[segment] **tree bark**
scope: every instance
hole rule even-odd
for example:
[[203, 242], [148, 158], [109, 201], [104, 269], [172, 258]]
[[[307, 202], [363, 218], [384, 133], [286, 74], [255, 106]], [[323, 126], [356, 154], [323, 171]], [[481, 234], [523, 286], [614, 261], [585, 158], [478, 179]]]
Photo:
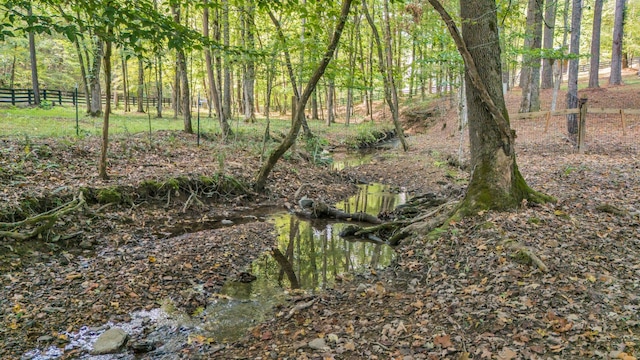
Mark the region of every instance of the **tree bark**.
[[[542, 45], [543, 49], [550, 51], [553, 49], [553, 43], [555, 30], [555, 26], [557, 7], [557, 0], [548, 0], [545, 9], [543, 43]], [[542, 65], [541, 88], [544, 89], [548, 89], [553, 88], [554, 83], [553, 72], [553, 65], [556, 60], [548, 57], [543, 59]]]
[[[578, 79], [579, 57], [580, 35], [582, 12], [582, 0], [573, 0], [571, 26], [570, 50], [570, 54], [575, 56], [569, 60], [568, 71], [568, 89], [566, 97], [568, 109], [573, 109], [578, 107]], [[567, 117], [567, 129], [569, 137], [574, 143], [577, 141], [578, 126], [578, 122], [576, 114], [569, 114]]]
[[624, 15], [626, 0], [616, 0], [614, 19], [613, 42], [612, 49], [611, 72], [610, 71], [609, 85], [622, 85], [622, 47], [624, 23]]
[[[464, 200], [458, 210], [459, 215], [475, 215], [479, 211], [487, 209], [503, 210], [518, 207], [524, 199], [539, 202], [551, 199], [529, 188], [518, 169], [513, 145], [514, 133], [510, 130], [508, 116], [502, 91], [500, 49], [495, 0], [460, 1], [460, 13], [462, 20], [462, 36], [458, 30], [454, 21], [437, 0], [428, 1], [443, 18], [464, 60], [466, 71], [465, 88], [467, 99], [469, 118], [474, 120], [469, 122], [469, 132], [471, 147], [471, 166], [473, 170]], [[477, 14], [492, 14], [478, 18]], [[485, 44], [496, 44], [490, 47]]]
[[[225, 55], [223, 67], [223, 107], [223, 114], [225, 119], [231, 119], [232, 114], [231, 109], [231, 96], [232, 98], [231, 89], [231, 66], [229, 57]], [[222, 0], [222, 31], [223, 45], [227, 48], [230, 44], [229, 14], [229, 0]]]
[[95, 37], [94, 42], [94, 52], [92, 68], [90, 74], [91, 104], [89, 114], [93, 117], [98, 117], [102, 115], [101, 97], [100, 74], [101, 66], [103, 58], [104, 41]]
[[[193, 129], [191, 119], [191, 115], [190, 92], [187, 69], [186, 58], [183, 48], [176, 48], [176, 67], [178, 71], [179, 80], [180, 86], [180, 99], [183, 115], [183, 124], [184, 126], [183, 131], [189, 134], [193, 134]], [[174, 20], [176, 23], [180, 23], [180, 10], [179, 5], [171, 7], [174, 16]]]
[[599, 88], [599, 76], [600, 54], [601, 21], [603, 4], [603, 0], [595, 0], [594, 9], [593, 29], [592, 34], [590, 67], [588, 88]]
[[[252, 123], [256, 122], [255, 111], [254, 91], [255, 87], [255, 61], [249, 56], [246, 65], [243, 84], [244, 106], [244, 121]], [[249, 1], [246, 10], [245, 28], [246, 42], [245, 47], [250, 50], [255, 50], [254, 28], [255, 6], [253, 1]]]
[[138, 101], [137, 106], [137, 113], [143, 113], [145, 112], [143, 100], [144, 96], [144, 66], [142, 57], [138, 57], [138, 78], [137, 97]]
[[[109, 139], [109, 121], [111, 109], [111, 79], [112, 77], [111, 66], [112, 44], [110, 40], [106, 42], [106, 47], [104, 55], [104, 67], [106, 95], [105, 108], [103, 122], [103, 124], [101, 154], [99, 165], [99, 177], [103, 180], [108, 180], [107, 167], [107, 158]], [[110, 25], [107, 31], [110, 39], [113, 34], [113, 29]]]
[[[34, 95], [34, 105], [40, 105], [40, 87], [38, 74], [37, 67], [37, 60], [35, 42], [35, 35], [33, 31], [29, 31], [28, 35], [29, 49], [30, 60], [31, 76], [32, 84]], [[28, 3], [28, 16], [32, 16], [33, 14], [31, 3]]]
[[543, 0], [529, 0], [527, 14], [527, 25], [525, 33], [524, 47], [525, 53], [523, 58], [521, 84], [522, 90], [522, 98], [520, 108], [520, 113], [532, 112], [539, 111], [540, 107], [539, 97], [540, 77], [540, 57], [536, 53], [541, 49], [543, 14]]
[[276, 163], [282, 156], [294, 143], [302, 124], [301, 120], [308, 100], [326, 69], [332, 58], [339, 41], [347, 19], [352, 0], [343, 0], [340, 16], [329, 45], [318, 66], [306, 86], [297, 104], [295, 112], [294, 121], [289, 132], [281, 144], [270, 154], [268, 158], [263, 164], [256, 177], [254, 188], [258, 191], [264, 190], [268, 176]]

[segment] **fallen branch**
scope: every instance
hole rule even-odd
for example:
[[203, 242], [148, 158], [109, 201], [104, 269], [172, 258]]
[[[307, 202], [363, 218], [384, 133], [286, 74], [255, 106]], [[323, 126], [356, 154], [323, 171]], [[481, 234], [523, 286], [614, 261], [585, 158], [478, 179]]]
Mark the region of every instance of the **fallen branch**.
[[294, 315], [300, 311], [310, 307], [315, 303], [317, 299], [313, 299], [309, 301], [304, 303], [300, 303], [293, 307], [285, 317], [285, 320], [289, 320]]
[[[9, 229], [7, 230], [0, 230], [0, 237], [4, 237], [22, 241], [35, 237], [51, 228], [60, 217], [63, 216], [84, 206], [86, 202], [81, 191], [78, 196], [71, 201], [56, 208], [20, 221], [11, 223], [0, 223], [0, 229]], [[24, 233], [19, 231], [18, 229], [31, 225], [39, 224], [37, 223], [44, 223], [37, 226], [32, 230]]]
[[347, 213], [332, 207], [323, 202], [312, 199], [311, 206], [306, 208], [306, 211], [297, 211], [295, 215], [311, 218], [333, 218], [341, 220], [364, 222], [375, 224], [382, 224], [381, 220], [375, 216], [363, 212]]

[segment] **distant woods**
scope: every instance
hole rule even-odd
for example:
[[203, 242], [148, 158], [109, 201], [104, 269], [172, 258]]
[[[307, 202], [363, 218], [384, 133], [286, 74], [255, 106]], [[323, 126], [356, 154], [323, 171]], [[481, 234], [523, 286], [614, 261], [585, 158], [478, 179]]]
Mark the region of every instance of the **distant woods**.
[[[308, 82], [330, 40], [333, 25], [340, 11], [340, 3], [314, 0], [276, 2], [261, 0], [223, 0], [181, 1], [141, 0], [131, 4], [122, 0], [114, 0], [92, 8], [83, 2], [54, 0], [45, 2], [18, 2], [20, 6], [4, 7], [0, 31], [0, 88], [33, 89], [36, 102], [40, 97], [41, 89], [77, 90], [87, 98], [86, 112], [101, 117], [105, 104], [99, 100], [106, 94], [103, 56], [107, 40], [113, 44], [111, 93], [114, 107], [125, 111], [152, 112], [153, 117], [170, 116], [183, 119], [185, 131], [192, 131], [191, 112], [200, 96], [202, 107], [218, 120], [225, 136], [233, 133], [229, 122], [235, 117], [251, 123], [264, 116], [267, 109], [274, 114], [292, 114], [304, 83]], [[397, 120], [398, 106], [408, 99], [419, 101], [433, 95], [443, 96], [457, 92], [462, 83], [463, 63], [454, 43], [432, 8], [424, 1], [367, 0], [353, 4], [338, 47], [311, 97], [307, 110], [310, 120], [320, 120], [330, 126], [338, 118], [347, 123], [353, 121], [354, 109], [361, 106], [367, 120], [373, 115], [373, 101], [384, 101], [389, 108], [388, 121]], [[623, 0], [610, 1], [556, 0], [520, 0], [496, 3], [501, 37], [502, 81], [505, 88], [522, 87], [521, 112], [540, 110], [539, 91], [566, 80], [573, 68], [566, 64], [577, 62], [581, 69], [591, 72], [589, 87], [600, 87], [596, 73], [601, 65], [610, 66], [609, 84], [621, 84], [621, 68], [634, 65], [633, 58], [640, 53], [640, 23], [626, 20], [639, 17], [640, 4]], [[172, 109], [165, 115], [161, 106], [147, 110], [139, 100], [133, 110], [126, 94], [138, 97], [171, 98]], [[582, 35], [577, 49], [571, 49], [576, 32]], [[458, 14], [457, 5], [447, 5], [449, 13]], [[108, 23], [114, 23], [113, 35], [107, 32]], [[578, 23], [575, 14], [577, 8], [583, 10]], [[307, 134], [306, 116], [302, 121]]]

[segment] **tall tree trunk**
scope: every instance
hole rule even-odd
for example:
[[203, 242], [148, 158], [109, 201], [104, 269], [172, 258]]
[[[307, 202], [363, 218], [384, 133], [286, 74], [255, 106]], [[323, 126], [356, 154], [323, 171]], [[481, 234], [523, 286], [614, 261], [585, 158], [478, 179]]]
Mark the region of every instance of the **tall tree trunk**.
[[353, 103], [353, 93], [354, 81], [356, 65], [357, 49], [357, 45], [355, 41], [355, 34], [360, 32], [360, 26], [361, 14], [356, 11], [354, 15], [354, 27], [350, 33], [349, 42], [349, 48], [352, 49], [349, 53], [349, 69], [347, 89], [347, 96], [345, 118], [345, 124], [349, 126], [352, 113]]
[[329, 45], [322, 58], [320, 63], [309, 80], [297, 104], [294, 117], [294, 121], [289, 132], [283, 141], [268, 157], [257, 174], [254, 188], [258, 191], [264, 190], [268, 176], [276, 163], [289, 148], [294, 144], [302, 124], [301, 120], [303, 117], [299, 114], [303, 114], [308, 100], [311, 94], [314, 90], [318, 82], [323, 75], [333, 56], [338, 44], [348, 16], [352, 0], [343, 0], [340, 16]]
[[163, 79], [162, 64], [162, 60], [160, 56], [156, 56], [156, 92], [158, 100], [156, 106], [156, 113], [157, 111], [156, 118], [162, 118], [163, 106]]
[[612, 51], [611, 69], [609, 81], [610, 85], [622, 85], [622, 47], [624, 24], [624, 16], [626, 0], [616, 0], [614, 20], [613, 40]]
[[326, 125], [329, 126], [333, 123], [335, 123], [335, 107], [334, 103], [335, 93], [335, 83], [333, 78], [328, 79], [327, 94], [326, 105], [327, 103], [327, 114]]
[[[254, 98], [255, 86], [255, 62], [250, 56], [247, 61], [244, 76], [243, 92], [244, 98], [244, 121], [252, 123], [256, 122]], [[249, 1], [246, 8], [245, 19], [245, 32], [246, 40], [245, 47], [251, 51], [255, 49], [254, 29], [255, 25], [255, 6], [253, 1]]]
[[313, 92], [311, 100], [311, 118], [314, 120], [319, 120], [318, 107], [318, 93], [317, 89]]
[[[101, 149], [101, 156], [99, 164], [99, 177], [103, 180], [108, 180], [107, 167], [107, 158], [109, 138], [109, 120], [111, 109], [111, 82], [112, 75], [111, 66], [112, 44], [110, 40], [106, 42], [106, 48], [104, 54], [104, 65], [105, 85], [106, 95], [105, 108], [103, 122], [102, 144]], [[110, 39], [113, 34], [113, 29], [110, 25], [107, 31], [109, 35]]]
[[103, 57], [104, 41], [96, 37], [94, 40], [93, 51], [93, 64], [90, 73], [91, 103], [89, 114], [93, 117], [98, 117], [102, 115], [102, 110], [100, 78], [100, 73]]
[[[580, 35], [582, 12], [582, 0], [573, 0], [571, 27], [570, 54], [575, 56], [569, 60], [568, 73], [568, 89], [566, 97], [567, 99], [567, 108], [570, 109], [577, 108], [579, 100], [578, 95], [578, 79], [579, 57]], [[569, 138], [575, 142], [577, 141], [578, 123], [576, 114], [567, 115], [567, 127]]]
[[390, 34], [390, 28], [388, 14], [388, 0], [384, 0], [385, 9], [384, 11], [385, 23], [384, 27], [386, 60], [383, 54], [383, 46], [377, 28], [371, 15], [368, 10], [367, 1], [362, 0], [363, 11], [372, 31], [373, 37], [376, 43], [378, 55], [380, 73], [382, 74], [385, 91], [385, 98], [391, 113], [397, 136], [400, 140], [403, 147], [404, 151], [408, 151], [408, 146], [404, 137], [404, 132], [399, 121], [397, 92], [395, 86], [393, 72], [393, 64]]
[[[545, 11], [543, 30], [544, 30], [542, 48], [549, 51], [553, 49], [553, 44], [555, 29], [557, 6], [557, 0], [547, 0]], [[553, 87], [553, 63], [557, 60], [550, 58], [544, 58], [542, 65], [541, 88], [544, 89], [549, 89]]]
[[[210, 47], [205, 47], [205, 61], [209, 86], [210, 98], [214, 105], [222, 133], [223, 139], [226, 139], [231, 133], [231, 129], [227, 120], [223, 115], [221, 103], [213, 67], [213, 62]], [[203, 21], [203, 34], [205, 38], [209, 39], [209, 15], [208, 0], [204, 0]]]
[[543, 0], [529, 0], [527, 14], [527, 26], [525, 34], [525, 43], [524, 47], [525, 53], [523, 59], [521, 85], [522, 89], [522, 98], [520, 108], [520, 112], [524, 113], [538, 111], [540, 108], [539, 97], [540, 75], [540, 57], [534, 53], [541, 49], [543, 13]]
[[130, 111], [130, 101], [128, 73], [127, 58], [124, 51], [124, 48], [122, 48], [121, 51], [122, 74], [123, 80], [123, 94], [125, 103], [124, 110], [126, 112]]
[[600, 54], [601, 21], [603, 4], [603, 0], [595, 0], [594, 9], [593, 29], [592, 33], [591, 52], [589, 79], [589, 88], [599, 88], [599, 76]]
[[[183, 115], [183, 124], [184, 126], [183, 131], [189, 134], [193, 134], [193, 129], [191, 119], [191, 113], [190, 92], [187, 69], [186, 57], [183, 48], [176, 48], [176, 67], [179, 74], [180, 92], [181, 96], [180, 99]], [[180, 23], [180, 10], [179, 6], [173, 6], [172, 11], [174, 16], [174, 20], [176, 23]]]
[[[271, 10], [269, 10], [268, 14], [273, 23], [276, 28], [277, 35], [282, 43], [283, 47], [283, 52], [285, 59], [285, 63], [286, 67], [294, 94], [297, 103], [300, 98], [300, 93], [298, 90], [296, 78], [294, 74], [290, 53], [288, 50], [286, 39], [279, 20], [275, 16]], [[300, 119], [303, 130], [306, 137], [311, 137], [312, 134], [308, 126], [304, 112], [300, 114], [297, 114], [303, 118]], [[283, 103], [286, 104], [287, 100]]]
[[[232, 95], [231, 82], [231, 65], [229, 57], [225, 55], [224, 59], [223, 72], [223, 112], [225, 119], [231, 119], [232, 114], [231, 109], [232, 100], [231, 99]], [[228, 48], [230, 44], [229, 5], [229, 0], [222, 0], [222, 29], [223, 45]]]
[[136, 95], [138, 99], [137, 110], [138, 113], [143, 113], [145, 112], [143, 100], [144, 96], [144, 66], [142, 57], [138, 57], [138, 82], [137, 95]]
[[[90, 106], [90, 98], [89, 85], [87, 79], [87, 70], [80, 46], [79, 39], [77, 36], [74, 43], [80, 66], [82, 79], [82, 89], [84, 93], [87, 110], [89, 110]], [[86, 59], [87, 61], [90, 59]]]
[[[28, 36], [29, 48], [30, 62], [31, 74], [31, 78], [34, 95], [34, 104], [39, 106], [40, 102], [40, 88], [37, 67], [37, 60], [35, 42], [35, 35], [33, 31], [29, 31]], [[30, 2], [28, 5], [28, 16], [33, 16], [32, 7]]]
[[[162, 62], [162, 58], [160, 55], [160, 51], [156, 55], [156, 61], [155, 59], [156, 67], [156, 92], [158, 100], [156, 106], [156, 118], [162, 118], [163, 104], [163, 83]], [[153, 6], [155, 11], [159, 10], [158, 9], [158, 0], [153, 0]]]
[[[479, 211], [487, 209], [503, 210], [518, 207], [524, 199], [532, 201], [545, 201], [547, 197], [530, 189], [518, 169], [513, 145], [514, 133], [511, 131], [502, 89], [499, 39], [495, 0], [460, 1], [460, 13], [462, 25], [462, 36], [458, 31], [454, 21], [437, 0], [428, 0], [444, 20], [464, 60], [466, 71], [465, 86], [469, 118], [474, 120], [469, 122], [469, 132], [471, 147], [471, 166], [473, 170], [466, 194], [458, 213], [462, 215], [475, 215]], [[478, 17], [478, 13], [491, 15]], [[483, 46], [487, 44], [496, 44], [492, 46]]]

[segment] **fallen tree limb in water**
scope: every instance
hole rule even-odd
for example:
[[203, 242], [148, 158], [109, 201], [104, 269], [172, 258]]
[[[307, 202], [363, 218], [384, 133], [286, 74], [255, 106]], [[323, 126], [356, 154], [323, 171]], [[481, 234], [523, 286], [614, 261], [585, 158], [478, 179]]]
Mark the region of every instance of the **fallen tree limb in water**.
[[[59, 218], [84, 206], [86, 204], [82, 191], [74, 199], [54, 209], [17, 222], [9, 223], [0, 222], [0, 237], [4, 237], [22, 241], [30, 239], [43, 233], [51, 228]], [[20, 232], [19, 229], [37, 224], [41, 224], [29, 231], [25, 232]]]
[[355, 221], [376, 224], [382, 224], [381, 220], [375, 216], [365, 213], [359, 212], [353, 213], [349, 213], [342, 211], [330, 206], [323, 202], [315, 200], [309, 200], [310, 206], [303, 207], [304, 211], [295, 211], [296, 215], [309, 218], [329, 218], [341, 220]]

